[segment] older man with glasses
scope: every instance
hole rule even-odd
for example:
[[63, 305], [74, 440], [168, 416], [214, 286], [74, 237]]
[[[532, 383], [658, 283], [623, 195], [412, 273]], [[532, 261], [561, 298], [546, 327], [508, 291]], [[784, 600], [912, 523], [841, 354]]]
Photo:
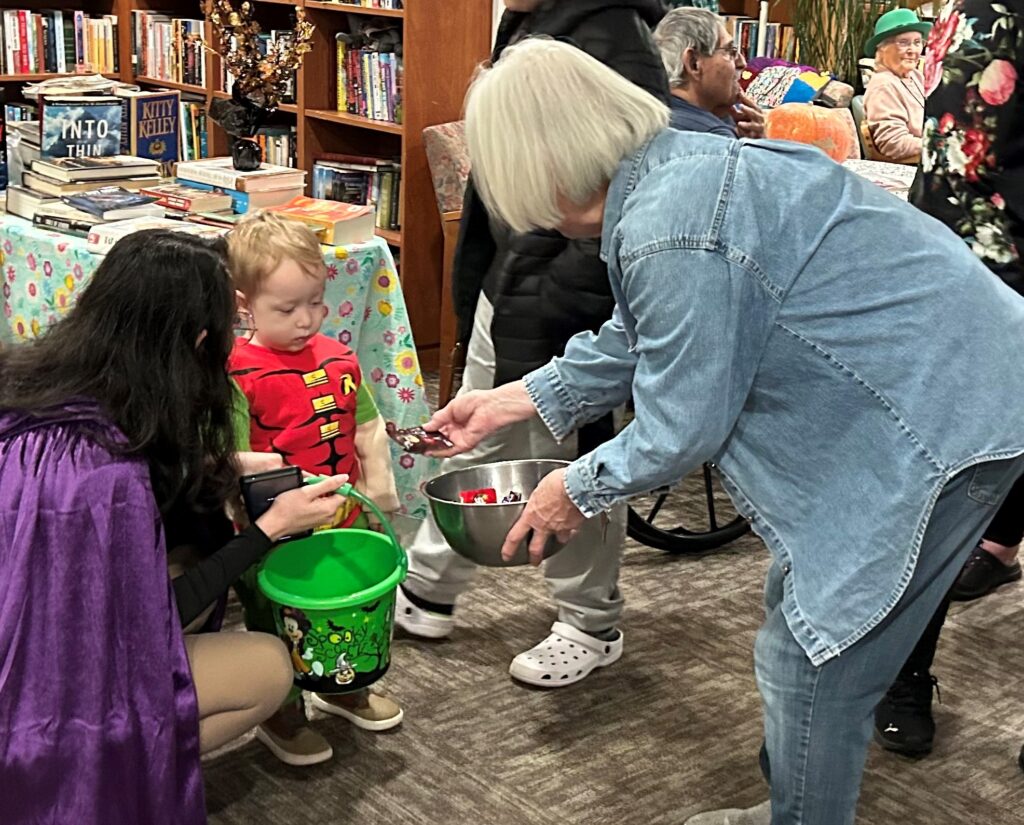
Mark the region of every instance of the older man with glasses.
[[717, 15], [705, 9], [682, 7], [669, 12], [657, 26], [654, 36], [668, 75], [671, 93], [669, 125], [676, 129], [709, 133], [731, 138], [741, 137], [760, 138], [765, 134], [764, 114], [753, 100], [742, 92], [739, 83], [740, 74], [746, 65], [745, 58]]
[[881, 15], [876, 23], [873, 36], [866, 43], [865, 54], [876, 58], [875, 71], [867, 85], [864, 99], [868, 154], [872, 159], [915, 165], [920, 161], [925, 101], [924, 82], [920, 66], [924, 40], [931, 28], [931, 24], [920, 20], [912, 9], [898, 8]]

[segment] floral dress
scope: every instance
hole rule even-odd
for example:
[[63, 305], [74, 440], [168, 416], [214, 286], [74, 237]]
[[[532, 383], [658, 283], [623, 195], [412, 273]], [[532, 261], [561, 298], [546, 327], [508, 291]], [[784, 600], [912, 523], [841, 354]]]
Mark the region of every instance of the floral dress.
[[981, 260], [1019, 292], [1024, 292], [1024, 270], [1019, 252], [1024, 241], [1024, 115], [1020, 73], [1024, 72], [1024, 0], [950, 0], [943, 8], [929, 36], [924, 73], [927, 98], [921, 169], [910, 200], [949, 226], [965, 240]]

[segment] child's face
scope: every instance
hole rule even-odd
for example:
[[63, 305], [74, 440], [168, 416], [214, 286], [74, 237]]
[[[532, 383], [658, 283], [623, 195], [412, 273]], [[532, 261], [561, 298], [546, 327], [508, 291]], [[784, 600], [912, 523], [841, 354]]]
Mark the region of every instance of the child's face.
[[319, 330], [328, 310], [324, 303], [324, 281], [307, 273], [293, 260], [285, 259], [266, 279], [255, 297], [248, 299], [239, 292], [239, 305], [252, 313], [255, 330], [253, 342], [264, 347], [291, 352], [300, 351]]

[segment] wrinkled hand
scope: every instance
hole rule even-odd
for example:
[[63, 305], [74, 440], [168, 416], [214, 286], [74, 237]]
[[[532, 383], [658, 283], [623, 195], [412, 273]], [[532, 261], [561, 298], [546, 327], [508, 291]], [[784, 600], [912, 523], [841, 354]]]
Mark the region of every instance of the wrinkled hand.
[[491, 390], [483, 391], [472, 391], [459, 395], [446, 406], [436, 412], [424, 428], [429, 431], [440, 431], [456, 446], [445, 450], [431, 450], [428, 454], [438, 457], [446, 457], [463, 453], [479, 444], [483, 439], [500, 429], [513, 423], [531, 418], [536, 414], [536, 409], [521, 380]]
[[332, 521], [342, 499], [335, 491], [349, 480], [346, 474], [340, 474], [279, 494], [266, 512], [255, 523], [271, 540], [276, 541], [285, 536], [311, 529]]
[[543, 559], [544, 546], [551, 535], [564, 544], [574, 538], [585, 519], [583, 515], [567, 495], [564, 484], [565, 469], [558, 469], [545, 476], [530, 495], [523, 513], [509, 531], [502, 548], [502, 558], [507, 560], [513, 557], [520, 542], [533, 531], [528, 547], [531, 565], [537, 566]]
[[742, 138], [765, 138], [765, 114], [752, 98], [745, 93], [741, 92], [736, 106], [733, 112], [733, 118], [736, 124], [738, 136]]
[[279, 469], [286, 466], [283, 458], [279, 453], [268, 452], [238, 451], [235, 456], [240, 475], [250, 475]]

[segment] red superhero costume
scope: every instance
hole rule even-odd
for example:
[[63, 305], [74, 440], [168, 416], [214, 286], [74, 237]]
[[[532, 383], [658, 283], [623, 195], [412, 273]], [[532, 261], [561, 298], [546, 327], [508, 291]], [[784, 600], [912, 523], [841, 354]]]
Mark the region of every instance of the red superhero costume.
[[[300, 352], [288, 352], [269, 349], [252, 343], [237, 342], [229, 360], [229, 372], [246, 397], [249, 407], [251, 449], [260, 452], [277, 452], [288, 463], [311, 473], [327, 475], [346, 473], [354, 485], [359, 478], [360, 470], [355, 443], [356, 426], [370, 410], [360, 410], [360, 399], [366, 398], [376, 416], [376, 409], [361, 382], [361, 373], [355, 353], [339, 342], [318, 333]], [[344, 514], [340, 527], [348, 527], [360, 513], [355, 506]]]

